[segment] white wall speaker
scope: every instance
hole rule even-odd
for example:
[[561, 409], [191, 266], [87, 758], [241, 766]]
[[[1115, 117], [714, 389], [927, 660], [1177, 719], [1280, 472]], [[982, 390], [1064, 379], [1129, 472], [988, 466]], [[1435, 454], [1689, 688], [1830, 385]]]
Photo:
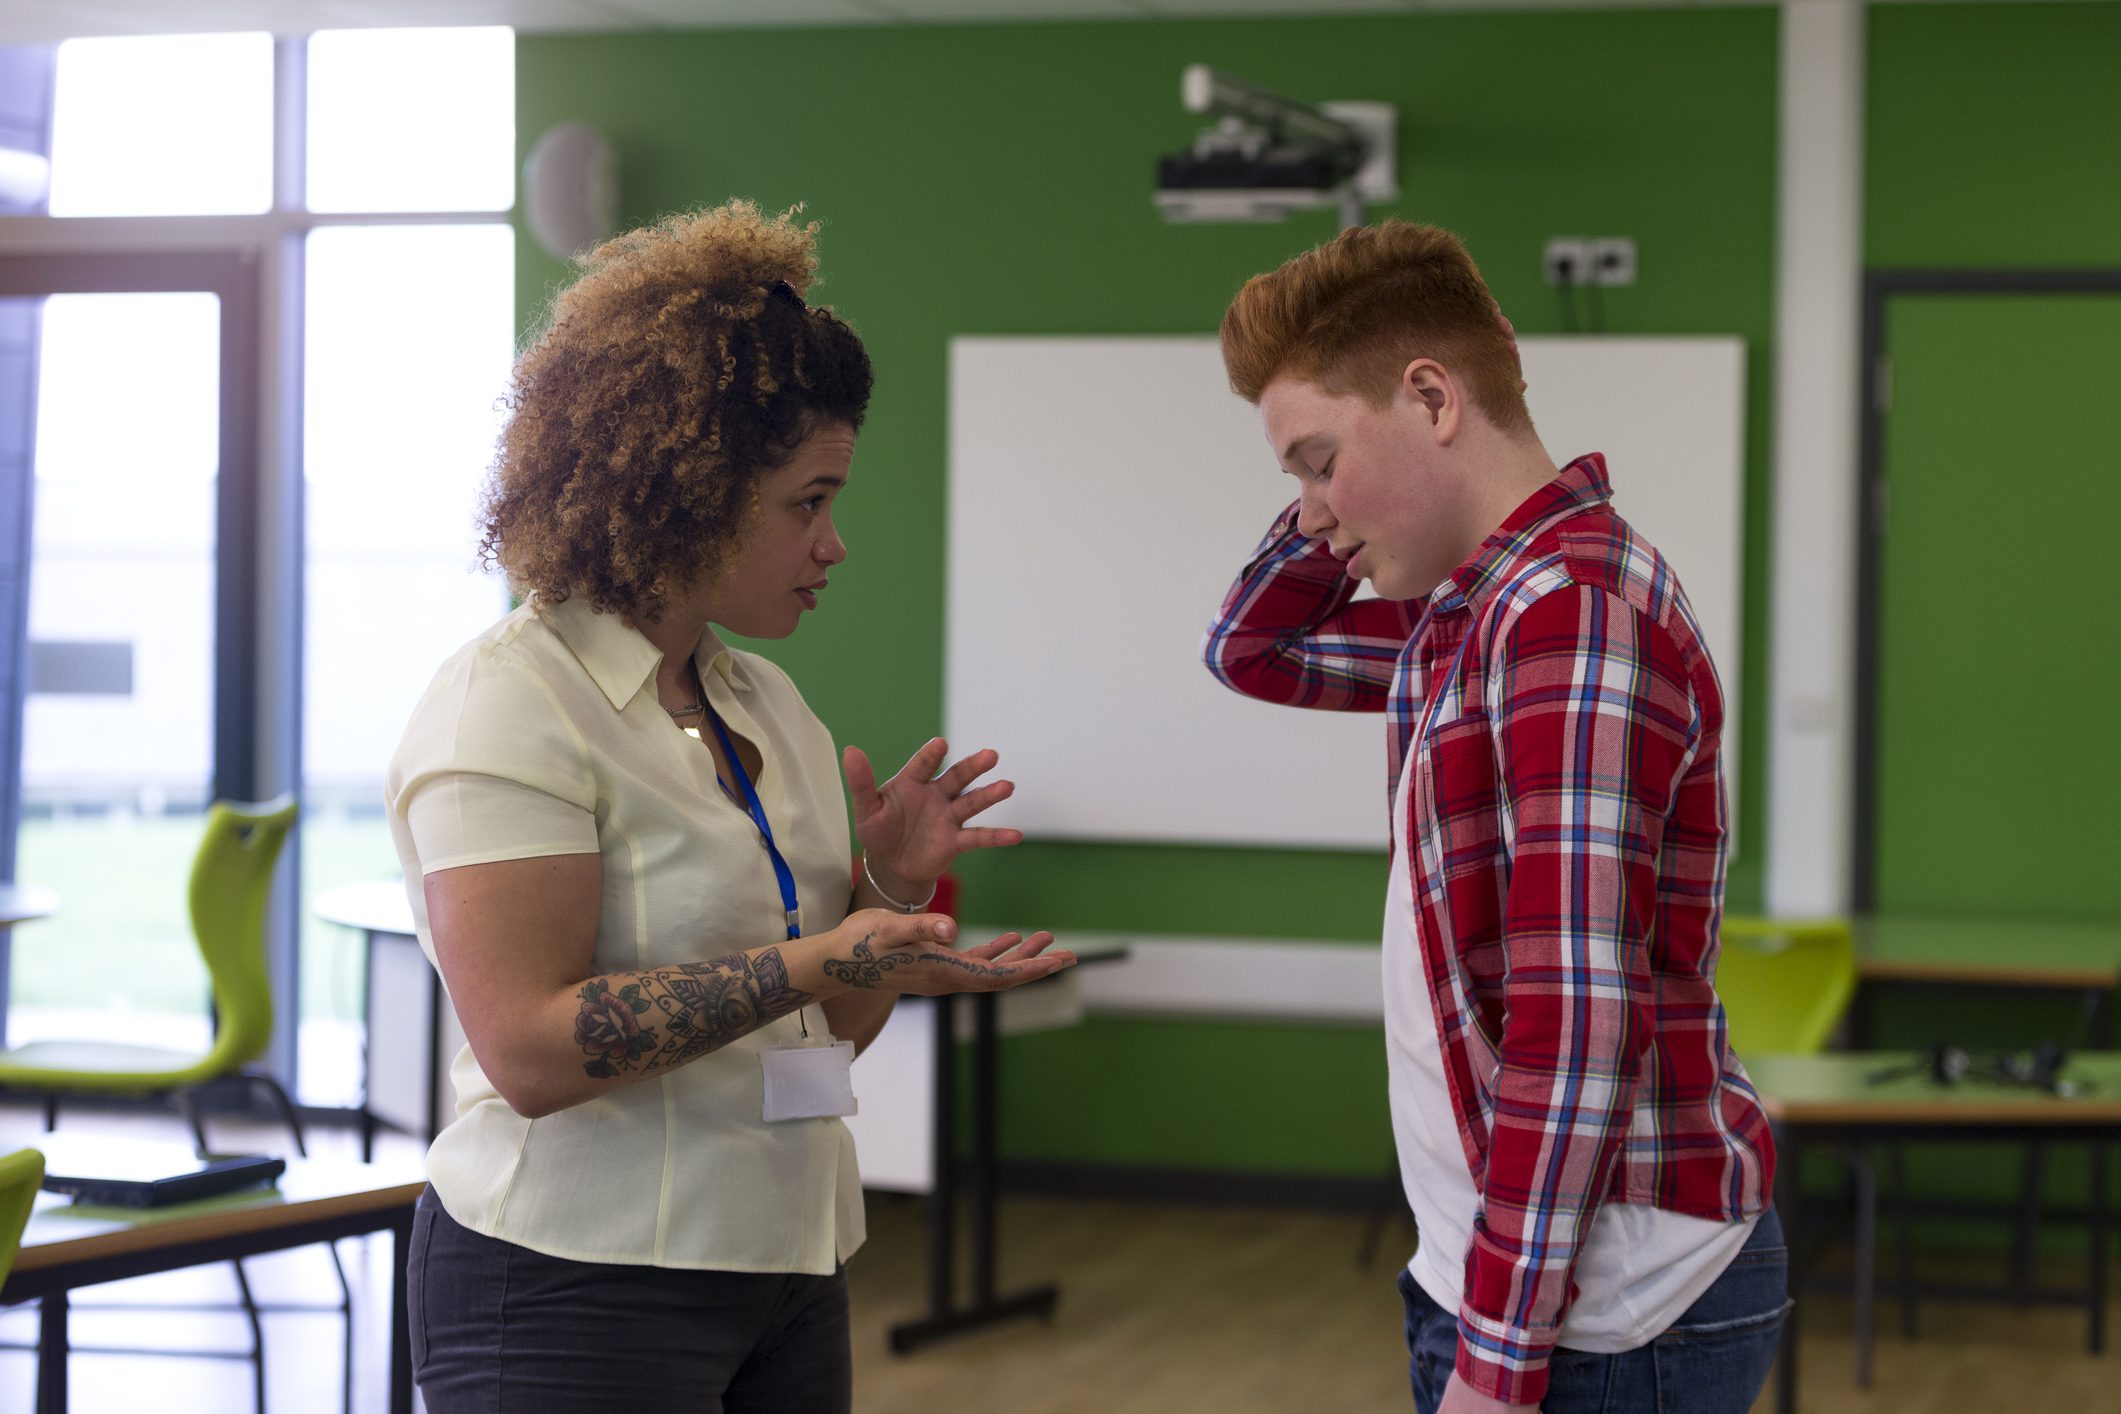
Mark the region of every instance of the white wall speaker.
[[584, 124], [570, 123], [553, 127], [540, 136], [525, 159], [523, 175], [524, 214], [531, 234], [539, 247], [552, 257], [566, 261], [615, 232], [618, 209], [617, 155], [611, 144], [600, 132]]

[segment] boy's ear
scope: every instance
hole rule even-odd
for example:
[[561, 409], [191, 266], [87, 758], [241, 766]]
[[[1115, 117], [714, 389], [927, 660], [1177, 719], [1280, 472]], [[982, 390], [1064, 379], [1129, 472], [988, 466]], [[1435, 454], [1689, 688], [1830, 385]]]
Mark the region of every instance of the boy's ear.
[[1455, 433], [1460, 411], [1459, 393], [1447, 370], [1433, 359], [1422, 358], [1411, 361], [1402, 371], [1398, 392], [1411, 403], [1423, 408], [1439, 441], [1449, 441]]

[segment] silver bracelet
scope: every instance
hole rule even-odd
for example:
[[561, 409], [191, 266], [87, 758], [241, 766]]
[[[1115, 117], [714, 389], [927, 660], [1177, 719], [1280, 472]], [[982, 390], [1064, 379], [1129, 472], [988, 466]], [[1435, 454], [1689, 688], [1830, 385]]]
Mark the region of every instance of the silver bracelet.
[[863, 873], [873, 890], [890, 905], [903, 913], [912, 914], [925, 909], [934, 899], [936, 892], [936, 885], [932, 883], [928, 895], [916, 903], [904, 903], [891, 896], [876, 880], [865, 851], [862, 860]]

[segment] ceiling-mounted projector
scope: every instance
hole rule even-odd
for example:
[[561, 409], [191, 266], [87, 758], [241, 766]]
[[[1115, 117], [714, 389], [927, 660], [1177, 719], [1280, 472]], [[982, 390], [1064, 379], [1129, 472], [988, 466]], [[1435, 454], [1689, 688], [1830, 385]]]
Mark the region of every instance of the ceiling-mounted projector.
[[1336, 102], [1307, 106], [1200, 65], [1190, 65], [1182, 75], [1182, 100], [1187, 111], [1217, 115], [1218, 123], [1202, 132], [1188, 149], [1158, 158], [1156, 204], [1170, 221], [1275, 221], [1296, 212], [1338, 207], [1344, 225], [1361, 224], [1367, 203], [1396, 200], [1396, 106], [1372, 102]]

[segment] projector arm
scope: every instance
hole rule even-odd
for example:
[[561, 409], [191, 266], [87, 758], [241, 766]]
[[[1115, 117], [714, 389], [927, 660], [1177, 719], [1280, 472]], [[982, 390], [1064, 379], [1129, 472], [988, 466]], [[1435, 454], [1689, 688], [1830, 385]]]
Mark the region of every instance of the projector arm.
[[1187, 111], [1234, 117], [1267, 129], [1285, 139], [1345, 147], [1360, 155], [1364, 147], [1364, 137], [1356, 128], [1311, 108], [1218, 72], [1203, 64], [1188, 65], [1182, 75], [1182, 100]]

